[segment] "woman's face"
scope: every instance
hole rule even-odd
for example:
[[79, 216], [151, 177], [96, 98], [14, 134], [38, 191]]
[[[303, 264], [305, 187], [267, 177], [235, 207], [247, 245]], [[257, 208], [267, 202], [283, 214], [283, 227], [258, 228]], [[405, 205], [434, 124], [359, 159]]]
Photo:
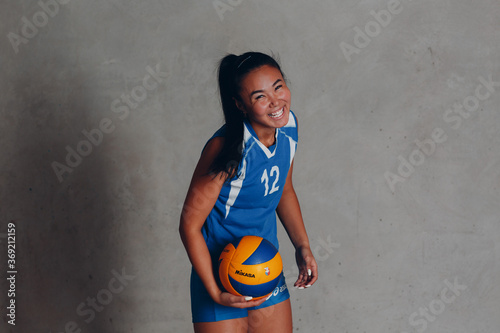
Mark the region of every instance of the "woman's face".
[[245, 113], [256, 133], [259, 137], [267, 135], [274, 135], [274, 130], [284, 126], [288, 123], [291, 99], [291, 94], [279, 70], [269, 65], [264, 65], [248, 73], [241, 82], [241, 89], [240, 93], [241, 101], [236, 102], [239, 109]]

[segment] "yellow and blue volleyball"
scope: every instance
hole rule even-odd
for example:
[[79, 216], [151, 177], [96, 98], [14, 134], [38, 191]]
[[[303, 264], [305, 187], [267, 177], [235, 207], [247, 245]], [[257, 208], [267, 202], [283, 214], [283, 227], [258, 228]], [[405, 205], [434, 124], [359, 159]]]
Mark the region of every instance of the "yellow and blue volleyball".
[[261, 298], [269, 294], [276, 288], [282, 277], [283, 271], [283, 266], [281, 257], [277, 249], [273, 244], [261, 237], [255, 236], [245, 236], [240, 239], [226, 245], [219, 258], [219, 276], [222, 284], [226, 291], [238, 296], [251, 296], [255, 299]]

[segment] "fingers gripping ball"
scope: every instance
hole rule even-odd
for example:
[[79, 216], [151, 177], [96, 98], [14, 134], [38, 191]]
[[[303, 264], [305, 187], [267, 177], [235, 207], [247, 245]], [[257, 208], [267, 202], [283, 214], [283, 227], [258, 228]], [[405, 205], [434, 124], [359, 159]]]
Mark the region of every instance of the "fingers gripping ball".
[[261, 298], [269, 294], [276, 288], [282, 277], [283, 267], [281, 256], [275, 246], [268, 241], [258, 236], [245, 236], [240, 239], [226, 245], [219, 258], [219, 276], [222, 284], [226, 291], [238, 296], [251, 296], [255, 299]]

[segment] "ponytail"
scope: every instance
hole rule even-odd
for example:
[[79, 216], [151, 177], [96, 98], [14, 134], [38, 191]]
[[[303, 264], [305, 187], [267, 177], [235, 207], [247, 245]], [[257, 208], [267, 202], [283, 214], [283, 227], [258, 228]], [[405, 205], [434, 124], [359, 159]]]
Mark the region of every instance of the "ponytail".
[[244, 126], [245, 115], [236, 105], [235, 100], [241, 100], [240, 94], [241, 86], [241, 82], [249, 72], [262, 66], [267, 65], [276, 68], [282, 72], [280, 67], [276, 60], [270, 56], [262, 53], [254, 52], [248, 52], [238, 56], [231, 54], [225, 56], [220, 62], [218, 72], [218, 82], [222, 109], [224, 114], [225, 122], [225, 126], [224, 143], [222, 149], [211, 165], [210, 171], [215, 174], [224, 173], [228, 176], [227, 179], [237, 176], [238, 167], [241, 161], [242, 157]]

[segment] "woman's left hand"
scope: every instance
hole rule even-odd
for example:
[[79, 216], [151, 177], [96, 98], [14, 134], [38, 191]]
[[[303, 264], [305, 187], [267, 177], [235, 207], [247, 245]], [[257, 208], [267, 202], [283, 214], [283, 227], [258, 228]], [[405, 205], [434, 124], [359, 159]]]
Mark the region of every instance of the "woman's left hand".
[[301, 289], [307, 288], [311, 286], [315, 283], [318, 278], [318, 269], [316, 261], [309, 246], [296, 249], [296, 260], [299, 271], [298, 279], [294, 284], [295, 287]]

